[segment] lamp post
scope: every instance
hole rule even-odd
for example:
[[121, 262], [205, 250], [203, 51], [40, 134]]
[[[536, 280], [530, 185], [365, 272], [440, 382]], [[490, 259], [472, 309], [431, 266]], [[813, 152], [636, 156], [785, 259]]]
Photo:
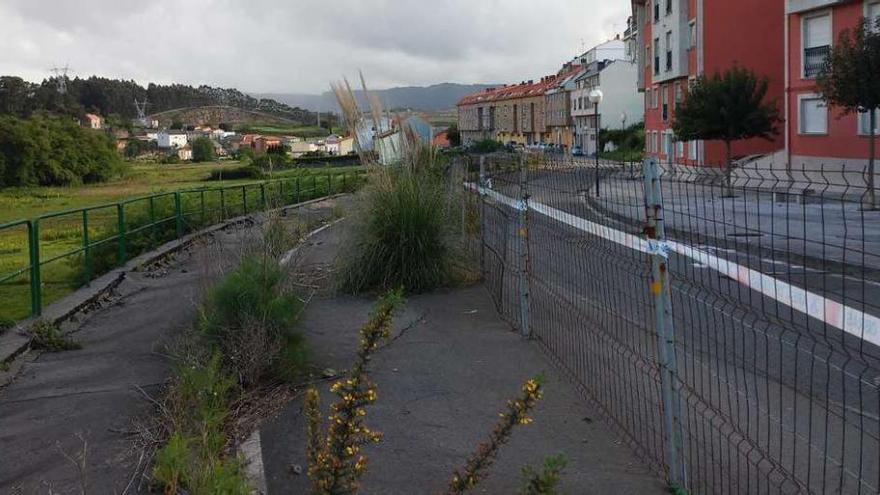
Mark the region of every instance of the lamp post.
[[603, 98], [603, 92], [597, 88], [592, 90], [591, 90], [588, 96], [590, 102], [593, 103], [594, 108], [594, 112], [596, 139], [595, 161], [596, 183], [596, 197], [600, 197], [599, 161], [600, 140], [599, 135], [599, 115], [598, 108]]

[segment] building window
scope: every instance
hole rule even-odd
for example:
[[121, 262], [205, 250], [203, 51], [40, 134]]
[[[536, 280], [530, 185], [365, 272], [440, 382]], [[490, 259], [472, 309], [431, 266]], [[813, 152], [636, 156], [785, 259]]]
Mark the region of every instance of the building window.
[[655, 37], [653, 46], [654, 58], [654, 74], [659, 76], [660, 70], [660, 51], [659, 47], [660, 39]]
[[666, 14], [668, 15], [672, 13], [672, 0], [666, 0]]
[[654, 131], [655, 149], [657, 154], [660, 154], [661, 150], [661, 145], [660, 143], [661, 135], [658, 131]]
[[663, 121], [667, 121], [669, 116], [668, 107], [668, 87], [664, 85], [661, 88], [662, 117]]
[[684, 141], [676, 141], [677, 155], [678, 156], [682, 158], [686, 157], [685, 156]]
[[691, 141], [688, 143], [689, 153], [689, 159], [692, 160], [697, 160], [698, 148], [698, 141], [694, 140], [695, 141]]
[[680, 82], [676, 82], [674, 90], [675, 91], [674, 96], [674, 111], [677, 111], [678, 107], [683, 99], [683, 93], [682, 86]]
[[665, 69], [667, 72], [672, 70], [672, 31], [666, 33], [665, 39], [666, 47], [665, 45], [666, 51]]
[[697, 43], [697, 36], [696, 21], [692, 20], [689, 24], [689, 40], [688, 46], [692, 49], [696, 47]]
[[672, 136], [671, 132], [665, 132], [663, 136], [664, 140], [664, 154], [669, 158], [674, 157], [673, 152], [674, 152], [673, 145]]
[[[859, 135], [870, 135], [870, 120], [871, 112], [858, 113], [859, 119]], [[874, 135], [880, 135], [880, 111], [875, 109], [873, 112], [875, 115], [875, 126]]]
[[818, 15], [806, 17], [802, 19], [803, 64], [803, 78], [814, 78], [820, 73], [824, 65], [825, 60], [830, 50], [832, 39], [832, 26], [830, 12]]
[[880, 1], [872, 1], [866, 5], [865, 10], [865, 17], [869, 22], [869, 26], [872, 31], [880, 29], [880, 25], [877, 23], [880, 22]]
[[827, 125], [828, 115], [826, 103], [820, 98], [815, 96], [800, 97], [799, 108], [799, 123], [800, 121], [799, 132], [802, 134], [827, 134]]
[[655, 0], [653, 5], [654, 9], [654, 23], [659, 22], [660, 18], [660, 0]]
[[645, 66], [650, 68], [651, 64], [651, 50], [650, 46], [646, 46], [645, 51]]

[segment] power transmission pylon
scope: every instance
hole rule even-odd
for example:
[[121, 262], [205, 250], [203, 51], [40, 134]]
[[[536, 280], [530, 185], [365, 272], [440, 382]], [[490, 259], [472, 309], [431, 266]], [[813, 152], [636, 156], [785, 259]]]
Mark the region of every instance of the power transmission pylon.
[[50, 70], [55, 76], [55, 80], [59, 94], [66, 94], [67, 90], [66, 84], [68, 76], [69, 67], [67, 64], [63, 67], [54, 67]]

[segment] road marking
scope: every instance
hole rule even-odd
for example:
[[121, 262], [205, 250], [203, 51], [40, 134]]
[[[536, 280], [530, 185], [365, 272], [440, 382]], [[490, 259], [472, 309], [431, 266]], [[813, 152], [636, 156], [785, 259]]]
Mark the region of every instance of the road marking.
[[[737, 282], [800, 312], [870, 343], [880, 346], [880, 318], [819, 295], [742, 265], [718, 257], [709, 253], [707, 249], [699, 249], [674, 241], [667, 241], [670, 250], [729, 277]], [[576, 216], [535, 201], [529, 201], [529, 208], [547, 217], [582, 231], [644, 253], [650, 252], [647, 240]], [[481, 188], [472, 183], [466, 183], [466, 187], [492, 198], [498, 202], [514, 208], [519, 205], [519, 201], [486, 188]]]

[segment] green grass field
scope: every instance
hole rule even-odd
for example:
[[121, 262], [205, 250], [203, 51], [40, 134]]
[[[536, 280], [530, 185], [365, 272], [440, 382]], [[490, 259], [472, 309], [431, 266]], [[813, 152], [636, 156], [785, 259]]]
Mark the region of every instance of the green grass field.
[[[243, 132], [270, 135], [290, 135], [305, 138], [309, 138], [324, 137], [330, 135], [331, 131], [321, 127], [315, 126], [294, 126], [272, 125], [249, 125], [240, 127], [239, 131]], [[337, 132], [341, 132], [343, 129], [333, 129]]]
[[[117, 202], [127, 201], [124, 210], [125, 253], [127, 260], [177, 236], [177, 226], [173, 191], [189, 191], [180, 195], [184, 234], [232, 217], [261, 208], [264, 200], [269, 204], [291, 204], [297, 196], [294, 185], [299, 177], [301, 201], [325, 195], [331, 187], [334, 192], [353, 187], [352, 178], [362, 167], [314, 168], [293, 169], [275, 172], [272, 183], [261, 188], [255, 180], [206, 181], [212, 170], [218, 169], [217, 163], [184, 165], [134, 165], [124, 177], [102, 184], [61, 188], [57, 187], [11, 188], [0, 190], [0, 224], [71, 210], [76, 211], [54, 217], [41, 219], [39, 225], [42, 294], [44, 305], [62, 297], [118, 264], [120, 250]], [[0, 230], [0, 321], [20, 319], [28, 315], [30, 307], [30, 287], [28, 235], [25, 225]], [[84, 229], [82, 208], [88, 208], [88, 228]], [[239, 163], [229, 162], [222, 164], [223, 169], [234, 169]], [[89, 253], [83, 251], [88, 237]]]

